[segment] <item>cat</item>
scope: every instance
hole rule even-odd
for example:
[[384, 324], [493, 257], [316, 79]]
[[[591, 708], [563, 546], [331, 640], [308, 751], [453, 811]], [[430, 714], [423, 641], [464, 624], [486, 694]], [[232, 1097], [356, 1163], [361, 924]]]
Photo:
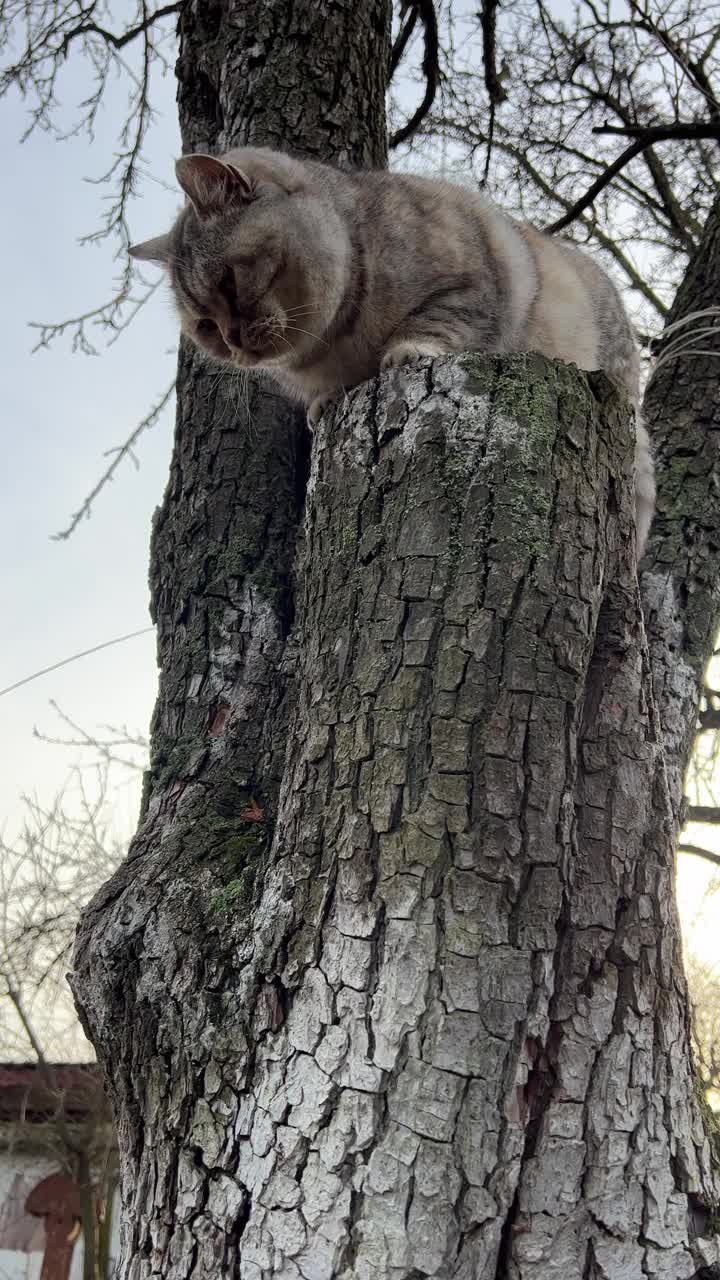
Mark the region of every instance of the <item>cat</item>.
[[240, 148], [221, 157], [185, 155], [176, 164], [177, 179], [189, 201], [169, 233], [130, 248], [131, 255], [166, 267], [180, 315], [182, 332], [214, 360], [269, 373], [285, 392], [305, 404], [312, 425], [332, 398], [383, 370], [421, 357], [472, 350], [493, 353], [534, 351], [590, 369], [602, 369], [627, 392], [636, 412], [635, 484], [638, 555], [643, 553], [654, 509], [654, 468], [648, 435], [639, 416], [639, 358], [630, 323], [616, 288], [602, 270], [570, 241], [553, 238], [508, 216], [478, 193], [445, 181], [383, 171], [347, 172], [265, 148]]

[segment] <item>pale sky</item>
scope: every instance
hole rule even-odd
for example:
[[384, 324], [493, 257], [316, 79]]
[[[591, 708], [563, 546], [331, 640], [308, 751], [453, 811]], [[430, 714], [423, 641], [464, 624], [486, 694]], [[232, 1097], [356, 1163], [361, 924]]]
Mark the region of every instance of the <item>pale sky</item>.
[[[39, 132], [18, 146], [28, 115], [16, 96], [0, 104], [5, 161], [0, 223], [3, 267], [1, 427], [4, 463], [0, 471], [0, 535], [4, 624], [0, 641], [0, 688], [75, 652], [149, 625], [147, 571], [151, 514], [162, 498], [171, 448], [175, 406], [138, 444], [139, 471], [126, 462], [69, 542], [53, 542], [50, 536], [65, 525], [106, 466], [103, 452], [122, 442], [174, 376], [176, 328], [166, 288], [158, 292], [123, 337], [99, 359], [72, 353], [67, 339], [34, 354], [31, 321], [59, 320], [94, 307], [112, 295], [117, 244], [78, 245], [78, 238], [99, 225], [105, 191], [84, 181], [109, 167], [127, 87], [113, 85], [91, 146], [86, 136], [63, 143]], [[17, 823], [19, 793], [34, 790], [44, 799], [60, 788], [75, 754], [33, 740], [33, 725], [50, 734], [62, 731], [47, 703], [51, 697], [89, 732], [102, 723], [121, 724], [146, 732], [156, 689], [155, 640], [152, 633], [77, 662], [0, 699], [0, 824], [9, 833]], [[174, 189], [173, 162], [179, 150], [174, 78], [156, 76], [152, 99], [158, 116], [146, 149], [147, 168]], [[154, 182], [144, 181], [132, 209], [133, 237], [142, 238], [166, 228], [180, 205], [180, 197]], [[75, 67], [67, 101], [87, 90]]]
[[[173, 375], [177, 329], [166, 288], [160, 290], [122, 338], [98, 359], [71, 353], [67, 339], [33, 355], [31, 321], [61, 320], [99, 304], [112, 294], [116, 244], [79, 246], [78, 237], [98, 227], [104, 190], [85, 181], [109, 167], [127, 87], [114, 85], [98, 118], [94, 144], [84, 136], [62, 143], [40, 132], [18, 145], [27, 121], [26, 107], [15, 96], [0, 104], [5, 163], [0, 225], [3, 264], [1, 437], [4, 464], [0, 470], [0, 532], [3, 629], [0, 638], [0, 688], [74, 653], [149, 624], [147, 574], [151, 515], [163, 497], [172, 440], [174, 408], [138, 444], [139, 472], [125, 462], [112, 485], [96, 501], [92, 515], [66, 543], [51, 540], [92, 487], [106, 463], [103, 453], [123, 441]], [[61, 787], [78, 754], [34, 740], [33, 725], [50, 735], [63, 732], [48, 704], [50, 697], [89, 732], [109, 723], [146, 733], [156, 691], [155, 638], [153, 632], [72, 664], [0, 699], [0, 827], [10, 837], [22, 819], [21, 793], [31, 792], [48, 802]], [[146, 167], [158, 181], [144, 180], [132, 209], [132, 237], [140, 240], [165, 230], [179, 207], [172, 166], [179, 151], [174, 78], [156, 76], [152, 97], [157, 117], [146, 147]], [[720, 962], [711, 908], [700, 911], [712, 867], [685, 857], [680, 868], [681, 905], [686, 920], [696, 919], [695, 944], [712, 963]], [[117, 822], [122, 831], [132, 831], [137, 805], [137, 788], [126, 785], [116, 795]], [[75, 63], [65, 82], [68, 105], [82, 96], [88, 86]], [[707, 833], [694, 833], [698, 842], [707, 843]]]

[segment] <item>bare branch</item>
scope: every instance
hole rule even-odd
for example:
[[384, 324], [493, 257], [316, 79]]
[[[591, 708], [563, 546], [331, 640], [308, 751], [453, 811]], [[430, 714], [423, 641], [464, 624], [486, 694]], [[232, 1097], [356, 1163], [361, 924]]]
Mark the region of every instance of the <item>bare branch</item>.
[[99, 36], [107, 43], [116, 49], [122, 48], [134, 40], [140, 35], [144, 35], [155, 22], [163, 18], [179, 12], [182, 7], [181, 3], [174, 3], [159, 8], [151, 13], [145, 15], [142, 21], [119, 36], [92, 22], [82, 22], [76, 27], [70, 30], [64, 35], [61, 50], [65, 57], [72, 41], [86, 35], [93, 34]]
[[489, 101], [488, 141], [486, 151], [483, 184], [487, 183], [491, 161], [494, 137], [496, 108], [507, 100], [507, 92], [503, 85], [504, 71], [499, 73], [497, 67], [496, 30], [496, 20], [499, 0], [481, 0], [480, 21], [483, 43], [483, 57], [484, 79]]
[[48, 1068], [43, 1049], [25, 1009], [19, 990], [15, 985], [13, 977], [3, 970], [0, 974], [5, 985], [7, 996], [14, 1007], [32, 1049], [42, 1069], [49, 1087], [55, 1089], [55, 1083], [52, 1077], [48, 1075]]
[[437, 18], [433, 0], [411, 0], [412, 6], [416, 9], [424, 28], [424, 53], [422, 63], [422, 71], [425, 77], [425, 91], [422, 101], [408, 122], [392, 135], [388, 146], [392, 149], [409, 140], [416, 132], [429, 113], [434, 101], [440, 81], [439, 50], [439, 40]]
[[720, 807], [696, 805], [691, 805], [687, 807], [686, 816], [686, 821], [716, 825], [720, 825]]
[[684, 843], [678, 844], [678, 852], [688, 854], [699, 857], [715, 865], [720, 866], [720, 855], [703, 847], [692, 844]]
[[108, 466], [76, 512], [72, 515], [69, 525], [64, 529], [53, 535], [54, 540], [65, 540], [70, 537], [83, 519], [89, 517], [94, 501], [105, 486], [110, 483], [119, 467], [126, 458], [131, 458], [137, 467], [139, 465], [133, 449], [141, 435], [155, 425], [174, 393], [175, 385], [174, 380], [147, 414], [137, 425], [125, 441], [119, 446], [107, 451], [105, 456], [114, 455], [112, 461]]
[[485, 85], [491, 104], [499, 105], [507, 100], [508, 94], [504, 86], [507, 73], [507, 69], [503, 68], [499, 73], [497, 67], [496, 26], [497, 11], [501, 0], [482, 0], [480, 11], [480, 22], [483, 39], [483, 61]]
[[34, 352], [49, 347], [57, 339], [70, 336], [72, 350], [88, 355], [99, 355], [98, 348], [89, 337], [87, 331], [88, 325], [110, 333], [105, 346], [113, 345], [163, 283], [161, 278], [152, 283], [147, 283], [139, 276], [144, 292], [134, 297], [130, 291], [133, 278], [132, 265], [123, 272], [117, 293], [109, 302], [80, 314], [58, 322], [31, 322], [29, 327], [39, 331], [39, 337], [33, 348]]
[[404, 23], [395, 41], [391, 52], [389, 72], [389, 82], [391, 82], [401, 62], [410, 39], [416, 27], [418, 16], [418, 8], [411, 4]]
[[[629, 284], [645, 298], [660, 317], [666, 317], [668, 307], [642, 276], [618, 242], [586, 215], [581, 215], [579, 220], [588, 232], [588, 239], [594, 239], [615, 261], [626, 276]], [[514, 160], [522, 171], [528, 175], [532, 183], [547, 201], [569, 210], [572, 206], [531, 161], [526, 149], [512, 144], [503, 137], [496, 140], [497, 149]], [[456, 121], [443, 117], [440, 122], [445, 133], [467, 139], [472, 136], [474, 145], [484, 145], [487, 141], [487, 135], [473, 123], [472, 133], [468, 125], [459, 125]]]
[[636, 15], [636, 24], [649, 33], [655, 35], [680, 68], [694, 83], [704, 97], [713, 117], [720, 117], [720, 104], [705, 70], [705, 61], [714, 47], [712, 42], [703, 57], [697, 60], [692, 58], [680, 42], [651, 14], [646, 0], [644, 9], [636, 0], [628, 0], [631, 11]]
[[[103, 173], [91, 181], [114, 189], [99, 226], [82, 238], [86, 241], [117, 237], [125, 248], [129, 242], [128, 207], [139, 178], [142, 150], [151, 117], [151, 73], [153, 65], [169, 66], [161, 47], [169, 34], [167, 20], [180, 11], [181, 2], [150, 8], [146, 0], [132, 0], [125, 30], [109, 30], [97, 19], [108, 8], [83, 0], [45, 0], [33, 5], [10, 0], [0, 0], [0, 48], [13, 52], [0, 70], [0, 98], [14, 88], [28, 101], [29, 121], [24, 137], [40, 128], [63, 140], [84, 131], [93, 139], [95, 122], [109, 86], [119, 75], [131, 84], [127, 109], [120, 121], [117, 150]], [[96, 355], [97, 348], [86, 332], [88, 324], [107, 329], [112, 342], [126, 327], [157, 286], [144, 286], [138, 297], [132, 297], [133, 269], [128, 260], [112, 298], [107, 303], [60, 323], [34, 325], [39, 332], [39, 345], [46, 346], [57, 337], [71, 335], [73, 350]], [[79, 106], [77, 118], [69, 128], [60, 128], [59, 79], [72, 53], [77, 52], [90, 68], [92, 87]], [[139, 47], [139, 58], [133, 55], [133, 66], [124, 60], [126, 49]]]
[[[720, 141], [720, 125], [709, 122], [700, 125], [696, 124], [659, 126], [647, 129], [638, 129], [636, 141], [623, 152], [600, 176], [564, 216], [545, 228], [550, 232], [557, 232], [571, 224], [596, 199], [599, 194], [628, 163], [637, 155], [645, 151], [657, 142], [667, 140], [695, 140], [702, 138]], [[615, 132], [608, 126], [602, 126], [592, 132]]]
[[698, 122], [676, 122], [654, 126], [625, 125], [621, 126], [606, 124], [593, 127], [592, 133], [625, 136], [646, 141], [647, 145], [660, 141], [673, 140], [690, 140], [711, 139], [720, 142], [720, 124], [713, 121], [702, 121]]
[[[78, 724], [51, 699], [50, 705], [64, 724], [77, 736], [68, 738], [53, 737], [33, 728], [33, 737], [49, 745], [80, 748], [84, 750], [91, 750], [94, 756], [101, 759], [106, 765], [118, 765], [125, 769], [143, 773], [149, 748], [148, 739], [138, 733], [132, 734], [125, 725], [118, 730], [110, 726], [104, 726], [111, 735], [109, 739], [102, 738], [85, 730]], [[119, 748], [127, 747], [142, 751], [141, 759], [117, 754]], [[144, 628], [141, 634], [146, 633], [153, 628]], [[130, 637], [122, 637], [117, 641], [108, 643], [115, 643]]]

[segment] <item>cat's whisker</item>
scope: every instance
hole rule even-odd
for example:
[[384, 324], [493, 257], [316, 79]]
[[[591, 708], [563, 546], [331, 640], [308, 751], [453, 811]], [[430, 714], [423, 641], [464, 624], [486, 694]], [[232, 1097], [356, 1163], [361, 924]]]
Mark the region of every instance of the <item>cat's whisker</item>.
[[236, 368], [234, 381], [235, 391], [235, 411], [238, 418], [242, 418], [244, 405], [243, 398], [244, 389], [243, 378], [243, 372], [241, 368]]
[[323, 343], [326, 347], [330, 344], [323, 338], [318, 335], [300, 327], [286, 324], [285, 328], [290, 331], [303, 333], [317, 341]]
[[298, 318], [305, 314], [312, 314], [324, 309], [320, 304], [315, 306], [311, 306], [292, 308], [286, 311], [285, 314], [288, 319]]
[[234, 415], [236, 419], [242, 419], [242, 379], [240, 369], [234, 371], [233, 385], [234, 397], [233, 395], [234, 407]]
[[294, 356], [296, 353], [295, 349], [285, 336], [282, 333], [277, 336], [282, 340], [286, 347], [288, 352]]
[[230, 376], [228, 392], [228, 402], [232, 409], [233, 415], [237, 416], [239, 407], [238, 402], [238, 379], [237, 370], [233, 367], [230, 371]]
[[241, 371], [240, 375], [243, 397], [243, 403], [248, 434], [251, 439], [255, 437], [255, 425], [253, 416], [250, 407], [250, 379], [247, 371]]
[[221, 366], [215, 370], [211, 367], [211, 372], [210, 383], [208, 389], [208, 397], [216, 398], [221, 379], [225, 376], [226, 371], [223, 366]]
[[285, 336], [283, 330], [279, 328], [274, 332], [273, 336], [281, 339], [286, 345], [292, 349], [292, 345]]
[[226, 397], [227, 413], [234, 419], [238, 415], [239, 397], [239, 372], [236, 367], [231, 365], [228, 371], [228, 381]]
[[222, 424], [224, 425], [227, 419], [232, 417], [233, 411], [233, 371], [223, 368], [218, 375], [217, 385], [219, 390], [222, 390], [224, 411], [223, 410]]

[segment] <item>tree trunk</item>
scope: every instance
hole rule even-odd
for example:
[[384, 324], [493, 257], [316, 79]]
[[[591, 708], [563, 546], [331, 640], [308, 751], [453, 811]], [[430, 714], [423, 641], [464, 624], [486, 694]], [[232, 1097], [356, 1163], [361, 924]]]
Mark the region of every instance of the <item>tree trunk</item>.
[[659, 344], [661, 356], [675, 342], [678, 355], [659, 366], [646, 391], [643, 409], [657, 455], [658, 503], [641, 579], [644, 610], [652, 663], [655, 692], [664, 734], [671, 795], [675, 811], [681, 813], [684, 777], [697, 731], [697, 711], [703, 675], [716, 639], [720, 614], [720, 401], [718, 390], [720, 377], [720, 196], [711, 210], [698, 248], [691, 260], [666, 322], [666, 329], [686, 321]]
[[[122, 1276], [409, 1280], [419, 1276], [544, 1280], [562, 1273], [583, 1280], [685, 1279], [720, 1261], [710, 1230], [718, 1188], [691, 1067], [672, 874], [675, 837], [632, 556], [631, 446], [625, 415], [604, 381], [534, 357], [503, 361], [444, 359], [361, 388], [322, 423], [313, 449], [294, 641], [297, 689], [272, 845], [241, 755], [245, 716], [269, 660], [262, 648], [246, 654], [227, 717], [198, 727], [191, 775], [176, 769], [152, 803], [132, 857], [85, 915], [77, 948], [75, 987], [109, 1077], [120, 1124], [125, 1219]], [[167, 619], [191, 593], [192, 562], [177, 567]], [[258, 585], [255, 605], [273, 615]]]

